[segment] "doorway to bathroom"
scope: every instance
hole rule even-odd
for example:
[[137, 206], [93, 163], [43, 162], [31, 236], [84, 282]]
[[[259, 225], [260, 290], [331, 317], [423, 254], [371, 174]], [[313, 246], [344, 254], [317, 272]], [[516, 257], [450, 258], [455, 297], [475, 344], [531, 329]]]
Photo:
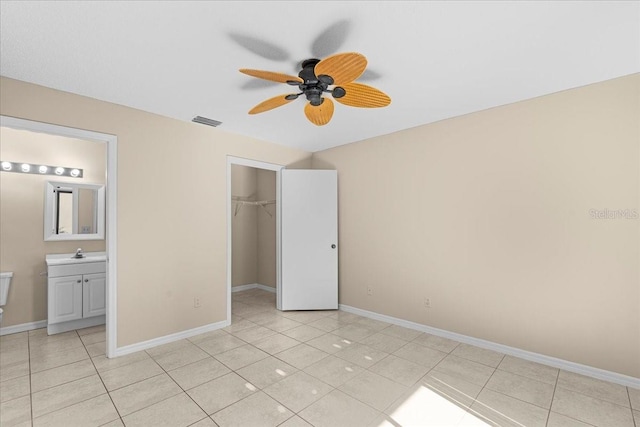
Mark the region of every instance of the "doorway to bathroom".
[[278, 287], [280, 276], [279, 231], [280, 233], [279, 177], [282, 166], [229, 156], [228, 161], [228, 293], [230, 300], [228, 306], [228, 320], [232, 320], [231, 315], [241, 315], [253, 310], [245, 303], [248, 297], [253, 303], [258, 297], [262, 304], [274, 310], [277, 306]]
[[[110, 357], [115, 356], [116, 347], [116, 171], [117, 136], [5, 116], [0, 116], [0, 127], [3, 133], [2, 162], [20, 164], [23, 174], [13, 173], [5, 168], [3, 178], [2, 199], [2, 230], [19, 235], [17, 239], [2, 238], [2, 270], [21, 270], [13, 278], [18, 279], [8, 302], [13, 302], [12, 297], [16, 297], [16, 302], [29, 306], [33, 319], [11, 319], [14, 324], [0, 330], [0, 334], [22, 332], [47, 327], [47, 270], [44, 254], [76, 252], [76, 248], [83, 248], [84, 252], [96, 251], [106, 253], [106, 277], [104, 281], [105, 330], [103, 346], [94, 349]], [[83, 220], [84, 205], [79, 205], [78, 215], [61, 234], [58, 226], [55, 239], [42, 232], [46, 217], [44, 198], [45, 184], [55, 181], [74, 183], [88, 180], [106, 187], [106, 209], [103, 203], [100, 210], [106, 223], [106, 233], [99, 235], [93, 220]], [[33, 193], [33, 202], [30, 209], [24, 209], [15, 215], [5, 215], [5, 210], [11, 208], [10, 197], [24, 202], [27, 192]], [[13, 256], [16, 251], [28, 246], [41, 248], [32, 266], [23, 265], [24, 258]], [[23, 222], [28, 215], [33, 215], [27, 227], [17, 230], [15, 226]], [[16, 149], [11, 152], [4, 150], [10, 146], [9, 141], [22, 141], [25, 145], [13, 144]], [[33, 291], [18, 295], [16, 289], [22, 282], [21, 291], [30, 289]], [[39, 245], [29, 245], [25, 240], [28, 235]], [[73, 146], [71, 151], [62, 149], [63, 144]], [[79, 177], [72, 172], [80, 169], [84, 172]], [[64, 171], [69, 168], [80, 168], [69, 169], [72, 173], [68, 175]], [[102, 239], [92, 238], [92, 234]]]

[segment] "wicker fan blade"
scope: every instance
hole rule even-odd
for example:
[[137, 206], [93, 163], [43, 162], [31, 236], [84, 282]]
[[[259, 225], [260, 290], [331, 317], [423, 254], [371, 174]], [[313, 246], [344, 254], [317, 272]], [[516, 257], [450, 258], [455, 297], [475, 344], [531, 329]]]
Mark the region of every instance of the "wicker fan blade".
[[344, 105], [365, 108], [370, 108], [385, 107], [391, 103], [391, 98], [383, 92], [377, 89], [367, 85], [359, 83], [347, 83], [340, 86], [345, 90], [346, 94], [342, 97], [334, 99]]
[[330, 98], [324, 98], [323, 103], [319, 106], [314, 106], [310, 103], [307, 103], [304, 110], [305, 114], [309, 121], [318, 126], [326, 125], [331, 120], [334, 110], [334, 105]]
[[263, 79], [282, 83], [286, 83], [289, 81], [295, 81], [300, 83], [304, 82], [300, 78], [296, 76], [292, 76], [285, 74], [281, 73], [258, 70], [248, 69], [240, 69], [239, 71], [245, 74], [255, 77]]
[[281, 106], [293, 101], [293, 99], [286, 99], [286, 95], [280, 95], [275, 97], [274, 97], [264, 101], [252, 108], [249, 112], [249, 114], [256, 114], [264, 112]]
[[360, 76], [365, 70], [367, 65], [367, 61], [365, 57], [358, 53], [343, 53], [330, 56], [322, 60], [315, 66], [314, 71], [316, 76], [323, 75], [328, 75], [332, 77], [335, 85], [341, 85], [352, 82]]

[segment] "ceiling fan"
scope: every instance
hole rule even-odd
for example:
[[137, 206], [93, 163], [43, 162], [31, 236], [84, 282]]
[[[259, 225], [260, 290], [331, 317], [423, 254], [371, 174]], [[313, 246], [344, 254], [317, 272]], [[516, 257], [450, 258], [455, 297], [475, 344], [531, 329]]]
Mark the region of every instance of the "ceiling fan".
[[370, 86], [355, 81], [366, 70], [367, 60], [363, 55], [353, 52], [332, 55], [322, 60], [316, 59], [309, 59], [302, 62], [302, 68], [297, 77], [281, 73], [250, 69], [239, 69], [241, 73], [266, 80], [297, 86], [300, 92], [276, 96], [260, 103], [250, 110], [248, 114], [258, 114], [286, 104], [304, 95], [308, 102], [305, 107], [304, 112], [309, 121], [318, 126], [326, 125], [332, 118], [334, 110], [334, 102], [324, 94], [330, 93], [333, 98], [341, 104], [355, 107], [368, 108], [384, 107], [390, 104], [391, 100], [384, 92]]

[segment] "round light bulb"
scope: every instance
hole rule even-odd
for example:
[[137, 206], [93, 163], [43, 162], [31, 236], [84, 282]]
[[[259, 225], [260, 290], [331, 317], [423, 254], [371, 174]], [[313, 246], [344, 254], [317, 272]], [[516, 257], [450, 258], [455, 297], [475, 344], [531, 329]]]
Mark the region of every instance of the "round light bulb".
[[8, 171], [12, 169], [12, 164], [9, 162], [5, 162], [7, 161], [3, 162], [2, 163], [2, 169], [6, 171]]
[[70, 175], [73, 177], [78, 177], [80, 173], [81, 172], [77, 169], [73, 169], [72, 171], [71, 169]]
[[48, 169], [48, 167], [43, 165], [40, 165], [38, 171], [39, 169], [39, 172], [43, 174], [47, 173]]
[[25, 163], [26, 164], [22, 164], [21, 167], [22, 172], [29, 172], [31, 170], [31, 166], [30, 165]]
[[55, 174], [58, 175], [62, 175], [64, 172], [65, 171], [64, 168], [60, 167], [57, 167], [55, 170]]

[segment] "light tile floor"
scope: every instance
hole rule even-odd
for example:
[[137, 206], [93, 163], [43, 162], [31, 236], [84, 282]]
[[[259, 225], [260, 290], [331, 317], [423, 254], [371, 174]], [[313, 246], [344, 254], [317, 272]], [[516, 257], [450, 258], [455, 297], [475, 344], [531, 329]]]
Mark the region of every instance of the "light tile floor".
[[261, 290], [250, 290], [233, 294], [233, 319], [230, 327], [114, 359], [104, 357], [105, 327], [95, 327], [47, 337], [45, 329], [0, 337], [0, 426], [13, 426], [278, 426], [373, 426], [567, 426], [640, 427], [640, 390], [613, 384], [340, 311], [284, 312], [275, 311], [275, 295]]

